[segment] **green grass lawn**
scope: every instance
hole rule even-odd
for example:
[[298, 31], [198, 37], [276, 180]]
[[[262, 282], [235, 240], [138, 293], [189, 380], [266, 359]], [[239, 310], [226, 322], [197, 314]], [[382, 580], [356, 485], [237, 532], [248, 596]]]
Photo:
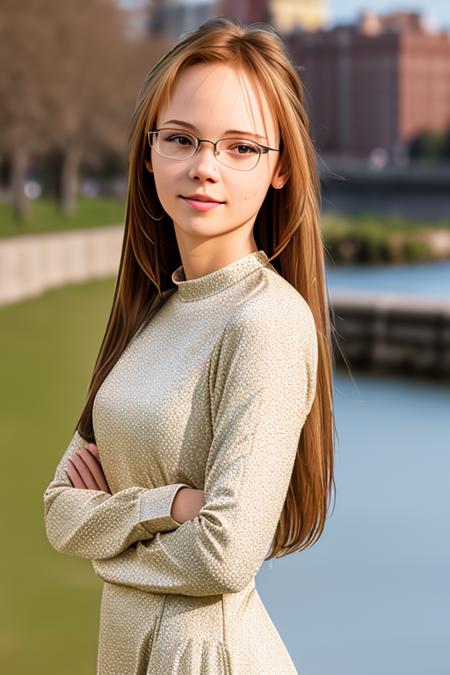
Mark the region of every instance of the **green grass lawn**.
[[31, 202], [29, 218], [25, 223], [18, 223], [14, 222], [13, 210], [9, 204], [0, 203], [0, 237], [6, 237], [74, 229], [97, 227], [97, 226], [123, 224], [125, 215], [125, 202], [119, 199], [105, 197], [83, 198], [78, 199], [76, 212], [73, 218], [63, 217], [56, 202], [48, 199], [39, 199]]
[[[40, 199], [31, 202], [29, 220], [25, 223], [15, 223], [12, 209], [8, 204], [0, 203], [0, 237], [7, 237], [26, 234], [95, 227], [105, 225], [123, 224], [125, 215], [125, 201], [108, 197], [78, 199], [76, 215], [72, 218], [63, 217], [55, 201]], [[322, 217], [324, 229], [332, 233], [336, 232], [340, 234], [355, 229], [375, 233], [381, 236], [395, 232], [410, 232], [415, 230], [440, 227], [446, 229], [450, 229], [450, 219], [444, 219], [439, 222], [421, 221], [367, 214], [363, 214], [355, 216], [324, 213]]]
[[114, 282], [112, 278], [81, 285], [52, 290], [39, 298], [0, 308], [0, 348], [3, 355], [0, 415], [2, 450], [1, 454], [3, 482], [1, 496], [2, 555], [0, 559], [2, 584], [0, 647], [0, 672], [10, 675], [92, 675], [95, 671], [100, 600], [102, 583], [93, 570], [90, 561], [57, 553], [46, 540], [43, 516], [43, 494], [70, 440], [81, 410], [112, 301]]

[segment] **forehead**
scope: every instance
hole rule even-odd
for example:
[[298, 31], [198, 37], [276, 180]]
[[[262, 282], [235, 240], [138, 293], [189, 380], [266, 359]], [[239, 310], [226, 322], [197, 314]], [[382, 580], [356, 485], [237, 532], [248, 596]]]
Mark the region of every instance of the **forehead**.
[[157, 118], [157, 126], [163, 125], [166, 120], [175, 119], [187, 121], [195, 125], [201, 134], [212, 133], [222, 133], [229, 129], [245, 130], [262, 135], [273, 143], [277, 138], [277, 126], [274, 121], [269, 102], [262, 88], [255, 78], [250, 76], [244, 71], [227, 64], [196, 64], [189, 67], [178, 77], [169, 101], [159, 112]]

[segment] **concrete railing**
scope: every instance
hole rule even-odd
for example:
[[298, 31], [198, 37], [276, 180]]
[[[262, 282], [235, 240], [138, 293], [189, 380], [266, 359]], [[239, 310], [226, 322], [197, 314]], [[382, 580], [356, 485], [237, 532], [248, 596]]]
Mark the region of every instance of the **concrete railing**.
[[334, 314], [334, 320], [339, 348], [335, 348], [336, 363], [343, 363], [342, 351], [350, 365], [377, 370], [383, 370], [430, 375], [446, 378], [450, 377], [450, 299], [442, 299], [403, 295], [330, 292], [330, 298]]
[[102, 228], [74, 230], [65, 232], [30, 235], [0, 239], [0, 305], [8, 304], [39, 295], [48, 289], [71, 283], [76, 283], [115, 275], [118, 271], [123, 235], [123, 225], [115, 225]]
[[[405, 295], [348, 293], [340, 291], [329, 291], [339, 347], [335, 350], [336, 364], [343, 362], [341, 350], [352, 367], [357, 366], [450, 377], [450, 300], [415, 297]], [[0, 240], [0, 305], [17, 302], [40, 294], [48, 289], [71, 283], [79, 283], [93, 279], [117, 275], [123, 236], [123, 225], [50, 234], [17, 237]]]

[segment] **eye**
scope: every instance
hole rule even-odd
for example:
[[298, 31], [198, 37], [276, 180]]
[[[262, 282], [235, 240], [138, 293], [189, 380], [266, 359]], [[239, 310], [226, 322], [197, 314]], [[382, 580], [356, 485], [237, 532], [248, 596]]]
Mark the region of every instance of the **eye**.
[[[184, 135], [178, 134], [180, 135], [172, 135], [165, 139], [167, 142], [171, 142], [175, 140], [176, 139], [180, 139], [186, 141], [191, 144], [191, 139], [188, 137]], [[185, 145], [182, 141], [181, 143], [177, 143], [180, 145]]]
[[[241, 144], [237, 144], [230, 146], [229, 150], [236, 151], [238, 155], [254, 154], [259, 152], [259, 148], [255, 145], [250, 143], [239, 143]], [[238, 149], [243, 151], [237, 151]]]

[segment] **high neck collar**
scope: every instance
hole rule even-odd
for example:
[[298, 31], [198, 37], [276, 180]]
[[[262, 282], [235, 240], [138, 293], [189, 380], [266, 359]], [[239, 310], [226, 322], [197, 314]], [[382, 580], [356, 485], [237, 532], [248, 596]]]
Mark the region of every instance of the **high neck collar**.
[[172, 282], [177, 286], [177, 294], [180, 300], [185, 301], [191, 301], [201, 299], [205, 297], [219, 293], [242, 279], [255, 270], [268, 264], [268, 257], [264, 250], [258, 250], [241, 257], [222, 267], [212, 272], [197, 278], [186, 280], [182, 264], [171, 275]]

